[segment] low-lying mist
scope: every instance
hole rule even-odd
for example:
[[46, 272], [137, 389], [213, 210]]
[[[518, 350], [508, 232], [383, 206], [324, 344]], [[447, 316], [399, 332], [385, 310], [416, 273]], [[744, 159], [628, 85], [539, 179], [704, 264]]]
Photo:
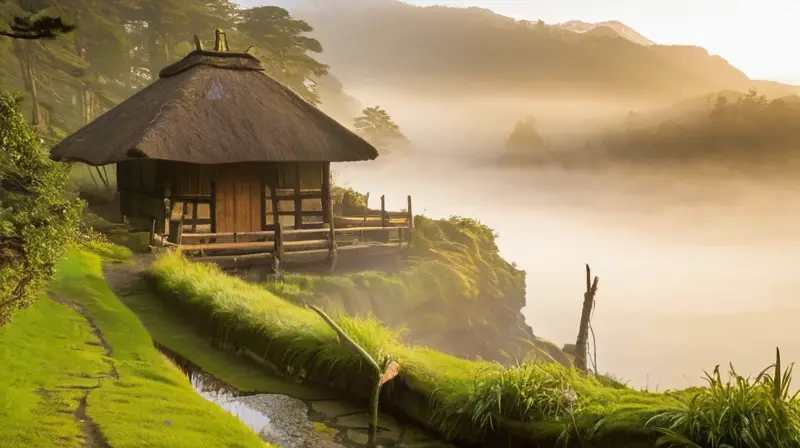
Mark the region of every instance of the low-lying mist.
[[[386, 108], [414, 145], [407, 153], [394, 152], [370, 163], [336, 164], [337, 182], [371, 194], [373, 198], [385, 194], [388, 209], [405, 208], [406, 195], [412, 195], [415, 213], [433, 217], [458, 215], [476, 218], [498, 231], [501, 253], [528, 272], [528, 303], [525, 316], [537, 335], [560, 344], [575, 341], [584, 285], [584, 263], [589, 263], [600, 280], [594, 323], [599, 369], [630, 381], [631, 386], [665, 389], [701, 383], [702, 370], [732, 362], [741, 373], [755, 372], [771, 361], [775, 346], [780, 346], [787, 360], [800, 359], [800, 329], [792, 323], [800, 317], [800, 277], [793, 272], [800, 259], [800, 204], [795, 193], [799, 183], [781, 171], [755, 176], [710, 164], [690, 168], [650, 166], [571, 170], [544, 166], [494, 166], [485, 162], [485, 155], [501, 151], [507, 134], [521, 115], [532, 114], [547, 128], [566, 139], [587, 133], [587, 123], [602, 118], [603, 109], [613, 116], [612, 105], [587, 105], [576, 101], [538, 106], [554, 113], [537, 115], [528, 104], [467, 99], [457, 104], [378, 95], [359, 93], [362, 99]], [[570, 134], [569, 116], [577, 116]]]

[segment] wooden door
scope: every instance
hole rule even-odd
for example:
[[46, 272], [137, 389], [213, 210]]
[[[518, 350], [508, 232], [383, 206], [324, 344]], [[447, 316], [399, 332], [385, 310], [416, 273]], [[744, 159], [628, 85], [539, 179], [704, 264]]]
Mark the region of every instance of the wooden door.
[[229, 232], [250, 232], [262, 230], [262, 216], [264, 216], [262, 188], [262, 180], [259, 172], [254, 165], [238, 165], [222, 166], [215, 177], [215, 214], [216, 232], [220, 233]]

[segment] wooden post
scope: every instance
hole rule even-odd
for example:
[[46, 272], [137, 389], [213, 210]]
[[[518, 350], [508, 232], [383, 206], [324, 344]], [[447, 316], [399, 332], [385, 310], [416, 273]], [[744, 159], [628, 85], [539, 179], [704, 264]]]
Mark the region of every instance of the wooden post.
[[331, 224], [333, 223], [333, 204], [331, 187], [330, 182], [330, 162], [323, 163], [321, 192], [321, 196], [323, 216], [323, 222]]
[[594, 298], [597, 290], [598, 282], [598, 277], [595, 276], [593, 282], [591, 279], [591, 271], [588, 263], [586, 266], [586, 291], [584, 295], [584, 300], [575, 351], [575, 367], [580, 370], [587, 371], [588, 339], [590, 321], [594, 304]]
[[302, 210], [302, 199], [300, 185], [301, 180], [300, 177], [301, 173], [300, 170], [300, 164], [295, 162], [295, 176], [296, 182], [294, 186], [294, 229], [303, 229]]
[[363, 242], [364, 232], [363, 228], [366, 227], [367, 217], [368, 219], [369, 205], [369, 197], [370, 195], [368, 191], [365, 196], [365, 202], [364, 215], [362, 225], [362, 230], [360, 231], [359, 242]]
[[407, 238], [407, 246], [410, 247], [412, 240], [412, 236], [414, 224], [414, 218], [412, 206], [412, 200], [411, 195], [408, 195], [407, 200], [407, 227], [408, 225], [407, 233], [408, 231]]
[[152, 222], [151, 230], [149, 238], [149, 245], [151, 246], [155, 246], [155, 237], [156, 221], [158, 221], [154, 218], [153, 217]]
[[[216, 191], [215, 182], [211, 182], [210, 191], [211, 198], [210, 201], [210, 207], [209, 205], [210, 210], [211, 228], [211, 233], [216, 233]], [[209, 240], [212, 243], [216, 242], [216, 237]]]
[[331, 262], [331, 271], [335, 270], [335, 263], [338, 255], [336, 237], [334, 220], [332, 216], [332, 212], [328, 212], [330, 213], [329, 218], [329, 253], [328, 257]]
[[276, 275], [280, 274], [279, 273], [280, 267], [280, 263], [283, 257], [282, 227], [282, 223], [277, 223], [275, 227], [274, 242], [273, 254], [272, 260], [273, 270]]
[[381, 198], [381, 226], [385, 228], [387, 223], [386, 220], [385, 197], [385, 196], [386, 195], [382, 195]]

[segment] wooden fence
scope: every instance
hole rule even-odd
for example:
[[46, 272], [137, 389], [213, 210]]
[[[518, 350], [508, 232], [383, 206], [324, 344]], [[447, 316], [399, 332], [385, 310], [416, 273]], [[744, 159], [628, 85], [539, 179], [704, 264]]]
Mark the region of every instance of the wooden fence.
[[[270, 259], [276, 268], [280, 261], [294, 254], [312, 254], [327, 255], [328, 259], [335, 260], [339, 249], [355, 249], [380, 245], [410, 246], [412, 240], [413, 218], [410, 195], [408, 198], [408, 209], [398, 212], [390, 212], [385, 209], [385, 198], [381, 196], [381, 209], [358, 208], [344, 203], [330, 219], [331, 223], [323, 223], [313, 228], [287, 228], [279, 223], [271, 230], [248, 232], [196, 232], [198, 221], [197, 214], [197, 201], [193, 205], [194, 213], [187, 214], [187, 201], [176, 200], [169, 211], [166, 235], [161, 236], [164, 245], [173, 248], [178, 248], [187, 255], [211, 262], [235, 258], [242, 260]], [[156, 240], [154, 223], [151, 238], [153, 245]]]

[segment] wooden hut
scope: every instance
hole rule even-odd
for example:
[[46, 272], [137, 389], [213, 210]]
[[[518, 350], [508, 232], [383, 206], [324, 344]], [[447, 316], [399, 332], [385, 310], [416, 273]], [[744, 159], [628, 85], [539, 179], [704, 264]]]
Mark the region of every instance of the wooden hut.
[[[83, 162], [93, 166], [116, 164], [122, 214], [134, 225], [170, 234], [170, 222], [179, 221], [171, 238], [175, 244], [175, 231], [214, 236], [212, 244], [224, 234], [261, 235], [280, 230], [320, 229], [332, 225], [330, 163], [376, 159], [378, 152], [374, 147], [266, 74], [259, 60], [250, 54], [230, 52], [223, 32], [218, 30], [214, 51], [204, 50], [196, 37], [197, 49], [181, 60], [163, 69], [156, 81], [59, 143], [50, 153], [54, 160]], [[201, 237], [196, 242], [209, 243]]]

